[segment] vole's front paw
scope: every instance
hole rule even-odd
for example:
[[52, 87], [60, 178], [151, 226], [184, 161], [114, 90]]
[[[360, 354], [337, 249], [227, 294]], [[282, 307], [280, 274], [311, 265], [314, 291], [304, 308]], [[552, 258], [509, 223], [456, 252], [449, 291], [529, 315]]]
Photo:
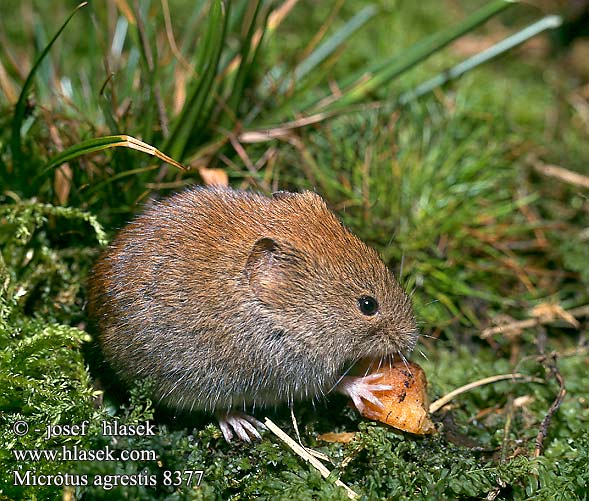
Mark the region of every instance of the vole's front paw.
[[344, 377], [337, 387], [338, 391], [351, 398], [355, 406], [361, 413], [365, 408], [364, 399], [380, 408], [384, 407], [381, 401], [374, 394], [374, 392], [393, 390], [392, 386], [384, 384], [375, 384], [371, 382], [382, 377], [382, 374], [378, 373], [363, 377], [356, 377], [348, 376]]
[[226, 413], [218, 413], [216, 414], [221, 430], [226, 441], [230, 443], [235, 433], [239, 439], [247, 442], [251, 442], [252, 437], [260, 439], [261, 437], [257, 429], [258, 428], [263, 429], [267, 428], [264, 424], [253, 417], [244, 413], [238, 412], [230, 412]]

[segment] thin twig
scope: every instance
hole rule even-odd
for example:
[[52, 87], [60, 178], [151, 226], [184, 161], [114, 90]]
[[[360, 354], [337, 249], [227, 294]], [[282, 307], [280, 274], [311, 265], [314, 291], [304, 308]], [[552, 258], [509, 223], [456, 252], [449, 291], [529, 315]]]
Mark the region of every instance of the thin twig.
[[[317, 469], [325, 479], [331, 475], [331, 471], [317, 459], [308, 453], [303, 446], [300, 445], [279, 428], [276, 424], [266, 417], [264, 423], [270, 431], [271, 431], [287, 445], [298, 455]], [[350, 499], [356, 499], [360, 496], [354, 491], [338, 479], [335, 484], [345, 489]]]
[[294, 413], [294, 409], [291, 404], [290, 411], [291, 415], [291, 419], [297, 439], [299, 445], [303, 447], [309, 454], [323, 461], [330, 461], [328, 456], [325, 454], [307, 447], [303, 445], [301, 438], [298, 426], [298, 422]]
[[227, 136], [231, 144], [238, 155], [252, 176], [252, 179], [259, 184], [262, 189], [266, 191], [270, 191], [270, 187], [264, 179], [260, 179], [259, 171], [258, 171], [245, 150], [235, 135], [228, 133]]
[[165, 30], [169, 45], [173, 54], [179, 62], [194, 78], [198, 77], [190, 63], [186, 60], [177, 46], [173, 30], [168, 0], [161, 0], [162, 10], [164, 17], [164, 22]]
[[351, 106], [333, 111], [316, 113], [287, 122], [274, 127], [241, 132], [238, 136], [239, 141], [245, 143], [267, 142], [276, 139], [288, 140], [292, 135], [292, 131], [301, 128], [321, 122], [339, 115], [358, 111], [375, 110], [384, 107], [386, 102], [376, 101], [371, 103]]
[[551, 177], [572, 185], [589, 189], [589, 177], [555, 165], [546, 164], [536, 161], [533, 165], [534, 169], [545, 176]]
[[520, 373], [515, 373], [513, 374], [507, 374], [497, 375], [478, 380], [458, 388], [454, 390], [432, 403], [429, 408], [429, 413], [432, 414], [436, 412], [448, 403], [455, 397], [461, 394], [480, 386], [504, 380], [511, 380], [511, 381], [544, 383], [544, 381], [538, 378], [534, 378]]
[[537, 457], [543, 453], [543, 442], [548, 430], [552, 417], [559, 408], [563, 401], [566, 394], [566, 391], [564, 378], [558, 369], [556, 361], [557, 357], [556, 353], [552, 353], [549, 357], [545, 357], [544, 361], [551, 375], [553, 375], [559, 384], [559, 390], [556, 397], [547, 412], [540, 426], [535, 442], [536, 444], [534, 456]]

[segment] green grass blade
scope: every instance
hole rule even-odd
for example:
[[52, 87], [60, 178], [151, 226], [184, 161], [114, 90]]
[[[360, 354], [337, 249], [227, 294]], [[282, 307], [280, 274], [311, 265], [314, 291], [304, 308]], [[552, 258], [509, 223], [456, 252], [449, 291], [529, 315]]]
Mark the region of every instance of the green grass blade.
[[219, 2], [220, 7], [218, 17], [217, 28], [213, 33], [213, 40], [211, 45], [212, 51], [205, 53], [205, 58], [207, 63], [203, 78], [203, 84], [195, 102], [198, 112], [192, 128], [189, 135], [188, 140], [194, 138], [199, 135], [213, 108], [217, 103], [218, 99], [217, 92], [218, 79], [220, 71], [220, 64], [228, 33], [228, 23], [230, 16], [230, 8], [231, 2]]
[[250, 17], [250, 22], [247, 29], [247, 32], [242, 42], [240, 54], [240, 62], [229, 97], [225, 105], [226, 110], [219, 122], [219, 128], [228, 129], [232, 128], [232, 116], [237, 118], [239, 111], [239, 103], [243, 101], [243, 93], [247, 77], [251, 71], [254, 58], [249, 58], [253, 48], [254, 54], [257, 47], [253, 47], [253, 39], [262, 2], [259, 0], [254, 0], [253, 5], [247, 6], [254, 11]]
[[[377, 12], [375, 6], [369, 5], [356, 14], [331, 36], [326, 40], [295, 68], [292, 77], [286, 78], [280, 87], [280, 93], [283, 98], [279, 106], [275, 107], [266, 118], [267, 120], [280, 115], [289, 106], [297, 101], [302, 94], [310, 87], [318, 83], [318, 81], [324, 79], [325, 75], [319, 72], [311, 73], [322, 64], [339, 49], [361, 28], [371, 19], [372, 19]], [[292, 85], [298, 84], [309, 75], [312, 77], [308, 80], [305, 85]], [[287, 96], [288, 90], [294, 87], [294, 92]], [[276, 68], [270, 71], [276, 73]]]
[[185, 31], [184, 37], [179, 48], [181, 54], [186, 55], [189, 51], [198, 35], [199, 31], [201, 27], [199, 21], [202, 16], [207, 3], [208, 2], [204, 0], [193, 1], [192, 12], [186, 23], [187, 28]]
[[100, 182], [99, 182], [88, 188], [86, 192], [88, 197], [92, 196], [96, 194], [100, 194], [105, 188], [107, 186], [115, 182], [128, 177], [136, 176], [159, 169], [160, 165], [155, 164], [143, 167], [127, 170], [110, 176], [106, 179]]
[[[279, 117], [284, 116], [285, 110], [299, 108], [301, 96], [324, 80], [326, 71], [322, 73], [316, 70], [331, 57], [361, 28], [375, 15], [378, 10], [370, 4], [355, 15], [303, 60], [294, 70], [292, 75], [287, 77], [282, 76], [283, 80], [279, 87], [280, 102], [264, 115], [265, 122], [271, 122]], [[274, 79], [280, 79], [282, 72], [279, 67], [274, 67], [268, 73], [275, 75]], [[254, 110], [250, 115], [250, 121], [258, 116], [261, 110]]]
[[143, 75], [146, 81], [146, 97], [144, 105], [141, 123], [142, 127], [142, 137], [149, 142], [153, 138], [154, 127], [157, 122], [157, 112], [158, 105], [156, 99], [156, 85], [157, 62], [156, 43], [150, 39], [151, 31], [151, 24], [145, 20], [149, 20], [149, 2], [137, 2], [134, 7], [134, 13], [136, 22], [130, 31], [133, 40], [140, 53], [140, 61]]
[[55, 168], [64, 163], [70, 161], [83, 155], [105, 150], [114, 147], [126, 147], [152, 155], [181, 169], [185, 169], [182, 165], [153, 147], [128, 135], [114, 135], [86, 140], [76, 144], [71, 147], [66, 149], [51, 159], [42, 171], [38, 176], [39, 177], [48, 171]]
[[44, 49], [35, 62], [26, 79], [15, 107], [12, 125], [11, 150], [13, 155], [14, 163], [20, 163], [23, 155], [21, 140], [21, 127], [24, 119], [26, 106], [26, 99], [33, 82], [35, 75], [41, 64], [49, 52], [55, 42], [64, 30], [71, 19], [82, 7], [86, 6], [88, 2], [83, 2], [77, 6], [74, 10], [68, 17]]
[[551, 15], [545, 17], [488, 48], [447, 70], [442, 72], [431, 79], [421, 84], [414, 89], [403, 93], [399, 98], [399, 104], [404, 105], [461, 76], [465, 73], [527, 41], [531, 38], [544, 31], [557, 28], [562, 24], [562, 18], [559, 16]]
[[177, 119], [174, 127], [164, 147], [165, 151], [170, 151], [172, 156], [179, 158], [183, 157], [189, 138], [199, 127], [200, 120], [204, 113], [206, 106], [212, 98], [213, 94], [211, 90], [215, 79], [220, 58], [225, 41], [228, 13], [228, 4], [226, 5], [220, 0], [214, 0], [212, 4], [207, 24], [208, 28], [204, 36], [196, 66], [196, 72], [199, 76], [199, 80]]
[[92, 153], [104, 150], [124, 141], [123, 135], [115, 135], [113, 136], [107, 136], [99, 138], [95, 138], [78, 143], [69, 148], [66, 149], [51, 159], [44, 168], [44, 171], [50, 170], [64, 163], [72, 160], [83, 155]]
[[[298, 83], [302, 79], [313, 70], [322, 63], [347, 41], [361, 28], [371, 19], [374, 17], [377, 11], [373, 5], [369, 5], [355, 15], [305, 59], [301, 63], [294, 71], [294, 81]], [[288, 89], [288, 84], [284, 83], [284, 90]]]
[[[377, 89], [381, 87], [435, 53], [439, 51], [461, 36], [472, 31], [477, 27], [514, 4], [513, 0], [495, 0], [477, 11], [456, 26], [433, 35], [406, 50], [401, 56], [396, 56], [367, 70], [357, 73], [354, 78], [357, 83], [353, 83], [344, 93], [342, 97], [325, 106], [320, 106], [317, 110], [330, 110], [347, 106], [358, 102]], [[310, 106], [317, 107], [317, 101]]]

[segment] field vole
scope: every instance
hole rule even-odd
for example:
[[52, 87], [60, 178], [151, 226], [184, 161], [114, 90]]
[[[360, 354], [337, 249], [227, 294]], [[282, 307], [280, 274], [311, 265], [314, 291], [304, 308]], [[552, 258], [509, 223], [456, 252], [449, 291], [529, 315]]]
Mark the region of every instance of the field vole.
[[382, 388], [371, 381], [376, 377], [343, 377], [359, 358], [391, 356], [412, 349], [418, 337], [410, 301], [376, 252], [347, 230], [316, 193], [277, 192], [271, 197], [223, 188], [194, 188], [155, 203], [123, 229], [95, 265], [89, 282], [89, 309], [100, 330], [99, 340], [106, 358], [126, 382], [152, 375], [156, 382], [154, 399], [177, 409], [215, 411], [226, 439], [231, 439], [234, 431], [244, 441], [257, 434], [258, 421], [240, 411], [286, 402], [318, 398], [334, 389], [349, 395], [360, 408], [363, 399], [380, 402], [371, 392]]

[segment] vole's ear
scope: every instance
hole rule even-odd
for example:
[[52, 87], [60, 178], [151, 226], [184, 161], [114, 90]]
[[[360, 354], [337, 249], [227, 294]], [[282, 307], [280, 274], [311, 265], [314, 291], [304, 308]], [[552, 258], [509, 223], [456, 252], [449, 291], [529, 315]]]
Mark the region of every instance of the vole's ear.
[[282, 244], [271, 238], [264, 237], [257, 240], [253, 246], [246, 263], [245, 269], [249, 284], [257, 297], [263, 298], [265, 292], [278, 289], [287, 284], [287, 270], [295, 256], [287, 250], [288, 244]]

